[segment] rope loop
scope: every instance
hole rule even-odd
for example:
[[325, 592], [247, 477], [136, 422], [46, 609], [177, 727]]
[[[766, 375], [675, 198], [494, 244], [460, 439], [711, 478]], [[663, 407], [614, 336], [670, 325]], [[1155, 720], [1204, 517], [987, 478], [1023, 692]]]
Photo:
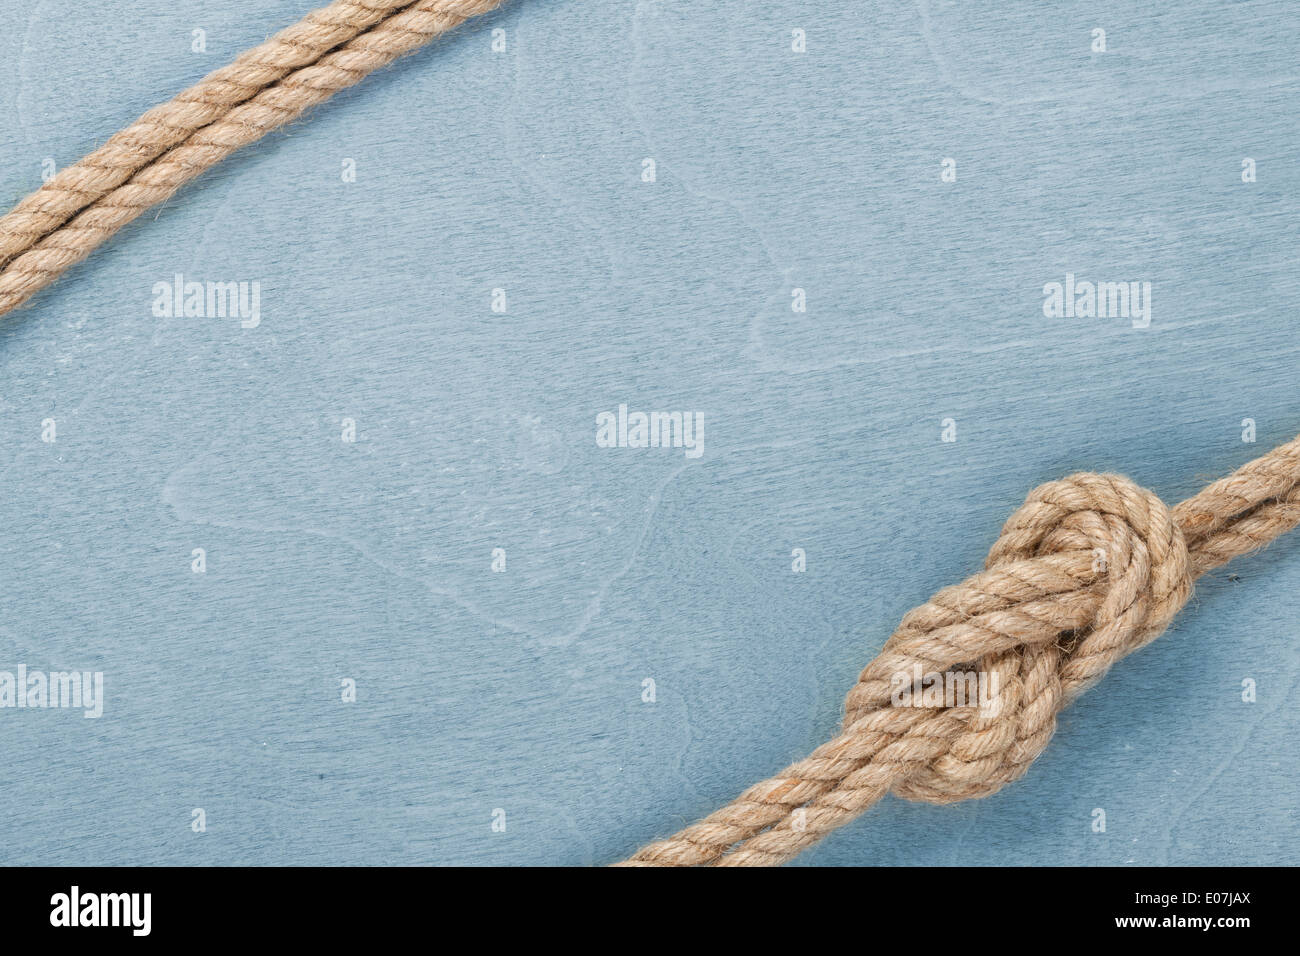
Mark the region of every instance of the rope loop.
[[981, 571], [909, 612], [848, 693], [841, 733], [774, 776], [753, 785], [731, 802], [668, 838], [646, 845], [620, 866], [692, 865], [747, 866], [782, 864], [891, 793], [912, 800], [941, 803], [989, 795], [1023, 774], [1051, 740], [1059, 712], [1119, 660], [1158, 637], [1189, 599], [1196, 578], [1240, 555], [1256, 550], [1300, 524], [1300, 442], [1299, 437], [1246, 464], [1171, 509], [1154, 494], [1118, 474], [1079, 473], [1038, 486], [1005, 523]]
[[[901, 675], [925, 674], [945, 692], [943, 708], [954, 721], [943, 752], [893, 785], [892, 792], [908, 799], [942, 803], [989, 795], [1023, 774], [1050, 741], [1059, 711], [1121, 658], [1147, 644], [1166, 628], [1192, 593], [1189, 550], [1169, 508], [1154, 494], [1118, 475], [1080, 473], [1036, 487], [1005, 524], [986, 561], [985, 571], [909, 613], [885, 647], [889, 667], [910, 659], [911, 668], [891, 675], [891, 699], [882, 702], [872, 691], [884, 675], [877, 661], [865, 669], [846, 704], [845, 733], [872, 711], [899, 706]], [[906, 701], [924, 700], [924, 688], [912, 687]], [[943, 672], [924, 670], [951, 661]], [[969, 689], [979, 693], [972, 704]]]

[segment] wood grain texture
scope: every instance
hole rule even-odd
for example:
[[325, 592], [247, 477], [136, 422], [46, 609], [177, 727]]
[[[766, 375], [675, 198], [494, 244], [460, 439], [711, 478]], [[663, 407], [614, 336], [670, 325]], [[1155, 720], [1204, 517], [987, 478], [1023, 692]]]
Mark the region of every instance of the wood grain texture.
[[[2, 863], [608, 863], [702, 815], [828, 737], [848, 687], [906, 610], [977, 568], [1002, 522], [1032, 486], [1078, 469], [1122, 471], [1171, 503], [1300, 430], [1296, 332], [1300, 17], [1285, 3], [1180, 3], [1154, 14], [1117, 3], [972, 10], [966, 5], [631, 2], [521, 0], [359, 86], [211, 173], [0, 325], [1, 666], [104, 671], [105, 715], [0, 709], [7, 765], [0, 805]], [[1056, 740], [1023, 781], [987, 800], [948, 808], [888, 801], [799, 860], [799, 864], [1288, 863], [1297, 853], [1300, 544], [1290, 540], [1209, 577], [1173, 628], [1067, 711]], [[0, 198], [13, 202], [39, 184], [43, 162], [71, 163], [150, 106], [303, 14], [301, 2], [110, 0], [69, 19], [57, 4], [0, 2]], [[1152, 282], [1151, 327], [1116, 318], [1044, 318], [1043, 286], [1065, 277]], [[703, 413], [705, 453], [595, 446], [596, 414], [618, 408]], [[261, 322], [154, 316], [154, 285], [174, 277], [261, 283]], [[340, 679], [357, 680], [357, 703], [340, 702]], [[191, 573], [191, 549], [206, 549], [207, 573]], [[1091, 53], [1093, 27], [1106, 29], [1108, 52]], [[791, 549], [806, 549], [807, 572], [791, 573]], [[1244, 157], [1257, 160], [1258, 182], [1241, 182]], [[193, 808], [206, 809], [207, 833], [190, 831]], [[943, 158], [957, 160], [957, 182], [940, 181]], [[356, 420], [357, 442], [340, 442], [342, 419]], [[207, 53], [191, 53], [192, 29], [205, 29]], [[942, 419], [957, 421], [957, 442], [940, 441]]]

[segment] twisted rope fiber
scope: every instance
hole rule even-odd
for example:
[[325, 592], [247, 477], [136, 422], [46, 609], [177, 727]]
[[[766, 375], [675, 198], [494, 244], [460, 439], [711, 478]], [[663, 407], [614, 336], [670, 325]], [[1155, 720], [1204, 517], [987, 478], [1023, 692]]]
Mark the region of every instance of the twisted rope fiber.
[[79, 162], [62, 170], [0, 220], [0, 266], [28, 249], [82, 209], [126, 181], [140, 169], [198, 129], [217, 120], [232, 108], [297, 69], [315, 62], [328, 51], [349, 40], [414, 0], [340, 0], [311, 14], [174, 97], [171, 101], [154, 107]]
[[[667, 839], [642, 848], [621, 866], [692, 865], [745, 866], [781, 864], [863, 812], [889, 792], [911, 800], [941, 803], [986, 796], [1022, 775], [1051, 739], [1058, 713], [1121, 658], [1157, 638], [1187, 601], [1196, 577], [1267, 543], [1300, 524], [1300, 441], [1297, 437], [1170, 509], [1155, 495], [1118, 475], [1081, 473], [1036, 487], [1004, 526], [981, 571], [908, 613], [848, 694], [841, 733], [777, 775], [747, 789], [735, 801]], [[913, 673], [915, 664], [926, 674], [975, 669], [998, 677], [992, 706], [892, 707], [893, 676]]]
[[17, 307], [149, 208], [166, 200], [186, 183], [241, 148], [297, 118], [312, 107], [470, 19], [499, 7], [505, 0], [342, 0], [315, 12], [160, 107], [156, 107], [77, 164], [62, 171], [0, 220], [0, 316]]
[[[981, 572], [909, 613], [849, 693], [842, 733], [775, 777], [751, 787], [729, 806], [634, 855], [625, 865], [756, 865], [782, 863], [891, 792], [910, 799], [944, 802], [987, 795], [1022, 775], [1050, 740], [1059, 711], [1122, 657], [1156, 638], [1185, 604], [1199, 575], [1270, 541], [1300, 523], [1300, 442], [1297, 438], [1169, 510], [1155, 495], [1116, 475], [1077, 474], [1036, 488], [1004, 527]], [[128, 223], [211, 166], [369, 74], [505, 0], [337, 0], [145, 115], [77, 164], [67, 168], [0, 219], [0, 316], [20, 305]], [[997, 676], [1000, 690], [994, 707], [892, 708], [891, 677], [917, 666], [928, 674], [970, 666]]]

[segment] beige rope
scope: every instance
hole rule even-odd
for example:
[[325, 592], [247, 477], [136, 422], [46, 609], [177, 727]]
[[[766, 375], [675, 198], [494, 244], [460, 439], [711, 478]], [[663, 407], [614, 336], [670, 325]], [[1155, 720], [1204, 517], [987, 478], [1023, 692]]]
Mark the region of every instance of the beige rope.
[[[1297, 437], [1169, 510], [1155, 495], [1120, 476], [1082, 473], [1038, 487], [1007, 522], [980, 572], [910, 612], [848, 693], [842, 733], [777, 775], [749, 788], [735, 801], [667, 839], [646, 846], [621, 865], [772, 865], [784, 862], [867, 809], [887, 793], [938, 804], [988, 795], [1021, 776], [1050, 740], [1059, 711], [1121, 658], [1158, 637], [1188, 599], [1196, 576], [1267, 543], [1300, 523], [1300, 441]], [[894, 707], [895, 674], [926, 674], [973, 670], [986, 673], [998, 692], [992, 706]]]
[[[643, 848], [623, 865], [756, 865], [781, 863], [861, 813], [889, 791], [910, 799], [947, 802], [990, 794], [1022, 774], [1048, 743], [1060, 710], [1122, 657], [1158, 637], [1187, 600], [1196, 577], [1300, 524], [1300, 443], [1299, 438], [1258, 459], [1170, 510], [1156, 496], [1117, 475], [1078, 474], [1036, 488], [1004, 527], [981, 572], [909, 613], [848, 694], [842, 733], [780, 774], [745, 791], [736, 801], [674, 836]], [[470, 18], [499, 7], [501, 0], [338, 0], [260, 45], [133, 123], [78, 163], [63, 170], [0, 220], [0, 316], [17, 307], [147, 209], [232, 153]], [[996, 678], [995, 707], [906, 708], [891, 706], [895, 674], [949, 672], [968, 665]]]
[[270, 84], [282, 79], [293, 70], [314, 63], [325, 53], [355, 36], [413, 0], [342, 0], [310, 13], [301, 21], [247, 52], [166, 103], [156, 106], [77, 163], [62, 170], [0, 220], [0, 266], [26, 250], [73, 215], [119, 185], [166, 150], [186, 139], [192, 132], [211, 123]]
[[150, 207], [167, 199], [187, 182], [236, 151], [388, 64], [470, 19], [500, 6], [504, 0], [342, 0], [315, 12], [165, 104], [155, 108], [77, 164], [63, 170], [0, 220], [0, 316], [17, 307]]

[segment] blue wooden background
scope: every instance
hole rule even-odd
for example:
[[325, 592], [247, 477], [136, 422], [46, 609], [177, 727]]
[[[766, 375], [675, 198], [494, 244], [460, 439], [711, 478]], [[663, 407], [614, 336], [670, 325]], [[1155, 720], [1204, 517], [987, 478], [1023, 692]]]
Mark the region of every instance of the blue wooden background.
[[[843, 695], [906, 610], [977, 568], [1002, 521], [1034, 485], [1077, 469], [1124, 471], [1171, 502], [1300, 431], [1297, 223], [1300, 219], [1300, 14], [1287, 2], [865, 3], [521, 0], [385, 71], [207, 175], [0, 325], [0, 668], [104, 671], [105, 714], [0, 709], [0, 863], [588, 864], [609, 862], [701, 815], [815, 746], [836, 729]], [[1297, 859], [1300, 539], [1292, 537], [1205, 580], [1177, 625], [1066, 712], [1054, 744], [1024, 780], [987, 800], [940, 808], [889, 800], [799, 860], [803, 864], [1284, 863]], [[306, 12], [304, 0], [126, 0], [73, 4], [0, 0], [0, 204], [9, 205], [142, 112]], [[1042, 286], [1066, 275], [1152, 283], [1150, 328], [1113, 318], [1045, 318]], [[153, 288], [174, 276], [261, 283], [261, 323], [153, 316]], [[595, 446], [595, 415], [618, 407], [703, 414], [705, 453]]]

